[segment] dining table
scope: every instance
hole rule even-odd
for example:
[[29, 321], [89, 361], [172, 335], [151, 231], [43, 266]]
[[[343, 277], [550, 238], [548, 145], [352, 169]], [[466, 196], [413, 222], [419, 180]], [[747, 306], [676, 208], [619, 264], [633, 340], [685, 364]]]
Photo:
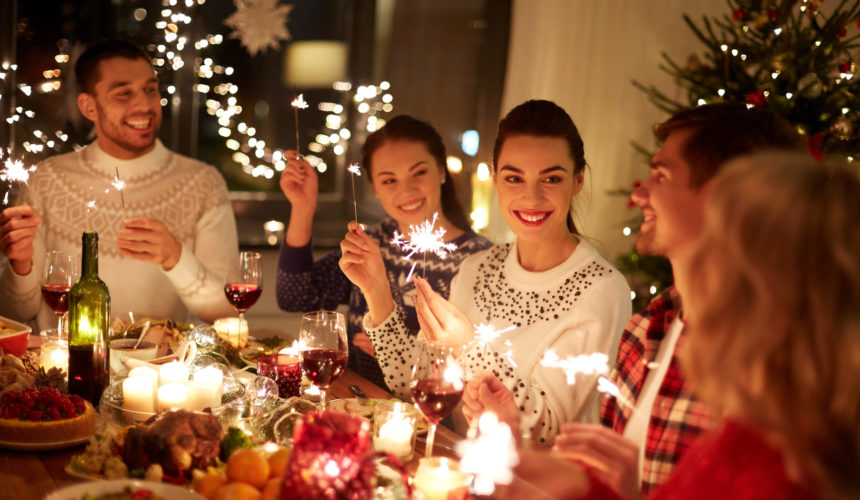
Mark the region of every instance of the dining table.
[[[71, 476], [65, 470], [73, 455], [82, 453], [86, 445], [82, 444], [71, 448], [48, 451], [20, 451], [0, 449], [0, 500], [39, 500], [54, 491], [82, 480]], [[356, 385], [369, 398], [381, 398], [386, 399], [394, 397], [387, 391], [375, 385], [354, 372], [347, 370], [340, 378], [331, 385], [328, 391], [332, 399], [354, 397], [349, 385]], [[462, 437], [440, 425], [436, 434], [433, 456], [457, 457], [452, 447]], [[419, 439], [416, 444], [412, 459], [405, 465], [408, 472], [414, 473], [418, 466], [419, 459], [425, 455], [425, 442]]]

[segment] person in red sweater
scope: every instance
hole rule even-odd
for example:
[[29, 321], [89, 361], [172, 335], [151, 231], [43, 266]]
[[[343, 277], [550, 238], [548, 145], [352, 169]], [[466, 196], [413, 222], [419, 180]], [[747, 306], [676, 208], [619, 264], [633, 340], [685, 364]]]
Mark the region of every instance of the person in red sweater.
[[[688, 332], [680, 363], [696, 393], [721, 419], [717, 426], [694, 441], [668, 478], [649, 499], [784, 499], [788, 500], [860, 498], [860, 351], [860, 205], [860, 173], [849, 165], [817, 165], [808, 156], [769, 152], [733, 161], [718, 174], [708, 192], [708, 207], [701, 237], [675, 263], [676, 286], [685, 298], [684, 314]], [[608, 487], [593, 472], [545, 452], [524, 451], [518, 475], [522, 479], [499, 493], [498, 498], [516, 498], [537, 485], [555, 498], [632, 498]]]

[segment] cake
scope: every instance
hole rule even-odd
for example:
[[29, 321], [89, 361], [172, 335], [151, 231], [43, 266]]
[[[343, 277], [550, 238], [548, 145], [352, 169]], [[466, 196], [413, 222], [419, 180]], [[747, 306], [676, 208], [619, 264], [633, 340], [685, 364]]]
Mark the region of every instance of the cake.
[[19, 443], [36, 444], [74, 441], [86, 438], [94, 433], [95, 411], [92, 405], [78, 396], [61, 394], [58, 390], [48, 387], [40, 390], [28, 389], [21, 391], [11, 391], [4, 394], [0, 403], [0, 441], [11, 443]]

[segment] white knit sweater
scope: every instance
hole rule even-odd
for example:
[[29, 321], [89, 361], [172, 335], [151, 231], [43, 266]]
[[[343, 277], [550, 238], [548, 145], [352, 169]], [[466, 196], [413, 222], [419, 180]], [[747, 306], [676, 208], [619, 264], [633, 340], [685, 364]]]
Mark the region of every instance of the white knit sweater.
[[[461, 356], [460, 361], [467, 373], [491, 372], [511, 390], [521, 413], [522, 430], [536, 440], [552, 442], [562, 423], [573, 421], [597, 422], [599, 406], [594, 376], [578, 376], [575, 384], [569, 384], [561, 368], [542, 366], [540, 360], [550, 348], [561, 358], [602, 352], [610, 358], [609, 367], [613, 366], [621, 333], [631, 314], [630, 290], [623, 276], [607, 262], [587, 242], [581, 241], [576, 249], [564, 262], [549, 270], [541, 272], [529, 272], [519, 264], [516, 244], [495, 246], [466, 258], [452, 283], [450, 301], [475, 324], [489, 324], [500, 331], [512, 327], [488, 344], [475, 346]], [[374, 329], [365, 321], [364, 326], [373, 342], [388, 385], [396, 395], [408, 400], [411, 367], [415, 358], [416, 340], [401, 333], [402, 320], [396, 311]]]
[[[0, 273], [0, 313], [33, 323], [40, 329], [56, 326], [56, 318], [41, 298], [40, 283], [45, 251], [59, 250], [71, 253], [80, 262], [82, 231], [95, 230], [99, 236], [99, 276], [107, 284], [111, 297], [111, 316], [127, 319], [130, 311], [138, 318], [190, 320], [189, 311], [202, 320], [211, 322], [214, 318], [236, 314], [224, 295], [223, 284], [227, 269], [238, 265], [238, 248], [236, 223], [223, 178], [216, 169], [196, 160], [173, 153], [158, 140], [152, 152], [131, 160], [113, 158], [100, 149], [97, 141], [79, 151], [50, 158], [41, 163], [30, 178], [27, 198], [42, 219], [34, 245], [33, 270], [26, 276], [17, 275], [4, 259]], [[117, 250], [116, 235], [125, 217], [148, 217], [161, 220], [183, 246], [179, 262], [170, 271], [162, 271], [161, 266], [121, 256]], [[120, 194], [113, 185], [117, 170], [123, 183], [124, 210]]]

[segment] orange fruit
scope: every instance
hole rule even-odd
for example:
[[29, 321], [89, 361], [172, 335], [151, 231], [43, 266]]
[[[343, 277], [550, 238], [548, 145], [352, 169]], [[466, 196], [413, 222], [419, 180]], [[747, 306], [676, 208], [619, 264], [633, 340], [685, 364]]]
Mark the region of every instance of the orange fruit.
[[261, 489], [269, 478], [270, 470], [269, 462], [254, 450], [248, 449], [242, 449], [233, 453], [229, 458], [227, 462], [226, 469], [227, 478], [232, 482], [237, 481], [249, 484], [255, 488]]
[[260, 500], [261, 496], [260, 491], [246, 483], [240, 482], [233, 482], [222, 486], [216, 490], [212, 500]]
[[290, 449], [286, 448], [280, 448], [268, 457], [268, 461], [270, 468], [270, 478], [278, 478], [283, 476], [290, 456]]
[[276, 477], [269, 480], [268, 481], [262, 491], [261, 500], [278, 500], [282, 483], [282, 479], [280, 477]]
[[194, 490], [201, 495], [211, 500], [214, 496], [215, 491], [227, 483], [226, 478], [216, 474], [208, 474], [194, 482]]

